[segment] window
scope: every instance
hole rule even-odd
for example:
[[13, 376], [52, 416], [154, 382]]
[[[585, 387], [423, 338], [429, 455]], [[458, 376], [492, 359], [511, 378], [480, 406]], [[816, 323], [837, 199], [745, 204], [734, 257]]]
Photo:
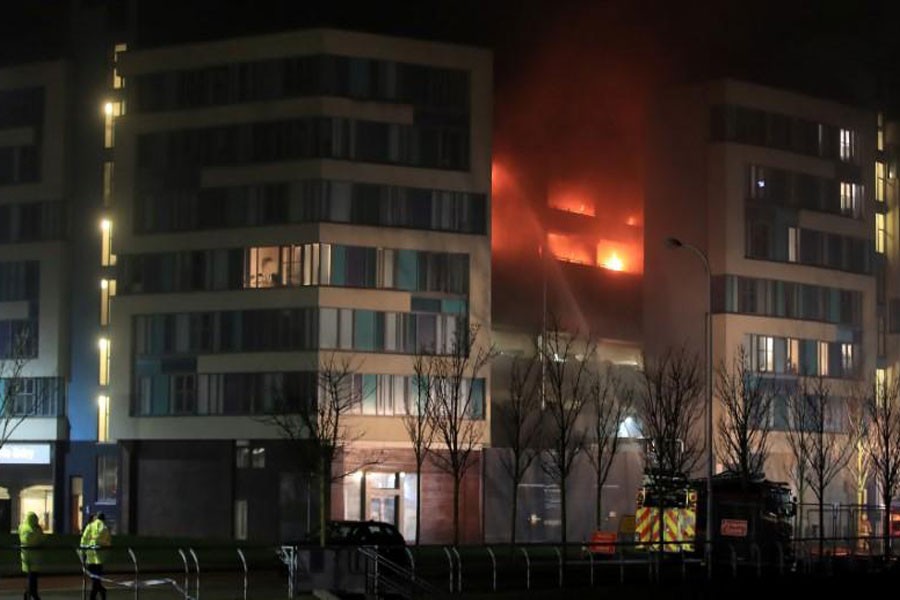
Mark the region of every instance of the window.
[[886, 166], [884, 162], [876, 161], [875, 164], [875, 200], [878, 202], [886, 202]]
[[97, 503], [109, 503], [113, 504], [117, 502], [118, 479], [118, 465], [117, 456], [113, 455], [102, 455], [97, 457]]
[[100, 338], [98, 343], [99, 355], [99, 363], [98, 384], [101, 386], [105, 386], [109, 385], [110, 362], [110, 354], [111, 344], [109, 338]]
[[818, 374], [824, 377], [830, 376], [829, 369], [829, 346], [828, 342], [820, 341], [817, 344], [817, 357], [819, 370]]
[[885, 138], [884, 115], [880, 111], [877, 115], [877, 130], [876, 149], [879, 151], [884, 151], [885, 147]]
[[791, 338], [787, 339], [787, 352], [785, 372], [791, 374], [795, 374], [799, 373], [800, 345], [800, 340]]
[[115, 119], [124, 114], [124, 103], [120, 101], [109, 101], [105, 103], [103, 108], [105, 120], [104, 135], [104, 148], [110, 149], [114, 147], [115, 143]]
[[265, 448], [261, 447], [254, 447], [251, 451], [251, 467], [255, 469], [260, 469], [265, 468], [266, 458], [266, 452]]
[[276, 246], [269, 247], [254, 247], [249, 249], [247, 261], [247, 267], [244, 280], [244, 287], [251, 288], [267, 288], [281, 286], [280, 248]]
[[261, 469], [265, 468], [265, 458], [266, 452], [264, 447], [260, 446], [254, 446], [246, 441], [235, 441], [235, 465], [237, 469]]
[[192, 373], [174, 375], [171, 379], [172, 388], [171, 396], [173, 403], [172, 410], [172, 414], [196, 414], [196, 408], [197, 391], [196, 386], [196, 375]]
[[853, 344], [847, 343], [841, 343], [841, 358], [842, 374], [845, 376], [849, 376], [855, 374], [856, 370], [856, 363], [854, 355], [854, 349]]
[[840, 182], [840, 209], [842, 214], [846, 216], [857, 217], [860, 215], [860, 208], [862, 201], [862, 190], [860, 185], [847, 182]]
[[839, 134], [839, 158], [843, 161], [847, 162], [854, 161], [856, 157], [856, 140], [855, 131], [841, 128]]
[[114, 254], [112, 254], [112, 245], [111, 241], [112, 233], [112, 223], [109, 219], [103, 218], [101, 222], [101, 267], [114, 266], [116, 263], [116, 258]]
[[102, 443], [109, 442], [109, 427], [110, 405], [110, 400], [108, 395], [100, 395], [98, 398], [98, 428], [97, 441]]
[[886, 242], [887, 238], [885, 226], [886, 219], [884, 213], [875, 213], [875, 249], [877, 253], [885, 254], [886, 250]]
[[774, 372], [774, 337], [768, 336], [753, 336], [755, 344], [756, 370], [762, 372]]
[[772, 255], [771, 244], [771, 234], [772, 230], [770, 224], [766, 222], [758, 220], [750, 220], [747, 225], [748, 229], [747, 236], [747, 248], [748, 256], [755, 258], [768, 258]]
[[0, 320], [0, 359], [36, 358], [38, 354], [38, 322], [34, 319], [13, 319], [11, 320]]
[[101, 279], [100, 310], [100, 325], [105, 326], [109, 325], [111, 317], [111, 300], [116, 294], [116, 279]]
[[788, 235], [787, 258], [789, 262], [798, 262], [800, 243], [800, 233], [798, 227], [788, 227]]
[[103, 180], [102, 189], [103, 203], [104, 207], [109, 207], [112, 202], [112, 198], [114, 163], [109, 161], [103, 162]]
[[250, 464], [250, 449], [246, 442], [236, 442], [235, 457], [235, 464], [236, 468], [241, 469], [249, 468]]
[[236, 540], [246, 540], [248, 535], [248, 501], [245, 499], [238, 499], [234, 501], [234, 536]]

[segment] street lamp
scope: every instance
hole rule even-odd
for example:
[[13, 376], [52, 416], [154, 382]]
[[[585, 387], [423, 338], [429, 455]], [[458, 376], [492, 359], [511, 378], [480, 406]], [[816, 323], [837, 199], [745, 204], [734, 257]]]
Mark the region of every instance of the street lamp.
[[705, 319], [706, 349], [706, 433], [708, 449], [707, 466], [706, 530], [706, 536], [705, 551], [708, 569], [711, 573], [712, 555], [712, 541], [713, 523], [712, 498], [713, 494], [712, 481], [714, 470], [713, 410], [712, 393], [712, 281], [710, 265], [707, 255], [696, 246], [673, 237], [668, 237], [665, 241], [666, 246], [673, 249], [686, 249], [694, 253], [702, 261], [707, 277], [707, 309]]

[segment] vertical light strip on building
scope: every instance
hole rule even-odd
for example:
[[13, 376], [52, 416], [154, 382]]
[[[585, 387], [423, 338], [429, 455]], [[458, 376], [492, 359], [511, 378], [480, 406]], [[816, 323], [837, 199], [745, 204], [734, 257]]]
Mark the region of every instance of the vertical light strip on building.
[[110, 352], [111, 343], [109, 339], [105, 337], [101, 337], [98, 343], [99, 353], [99, 365], [98, 382], [100, 386], [107, 386], [109, 382]]
[[112, 234], [112, 229], [113, 225], [111, 220], [105, 218], [101, 220], [101, 266], [107, 267], [116, 265], [116, 258], [112, 251], [112, 244], [111, 240]]
[[109, 149], [113, 148], [115, 144], [115, 119], [124, 114], [124, 103], [121, 101], [109, 101], [104, 104], [103, 110], [105, 122], [104, 127], [104, 148]]
[[886, 251], [886, 235], [885, 214], [876, 211], [875, 218], [875, 251], [883, 255]]
[[114, 47], [113, 58], [112, 81], [112, 85], [113, 89], [123, 89], [125, 86], [125, 78], [120, 75], [118, 68], [119, 55], [127, 51], [127, 44], [123, 43], [117, 43]]
[[108, 326], [110, 322], [111, 310], [111, 300], [116, 294], [116, 279], [101, 279], [100, 317], [100, 325], [104, 327]]
[[108, 395], [98, 395], [98, 427], [97, 442], [109, 442], [109, 414], [110, 404]]

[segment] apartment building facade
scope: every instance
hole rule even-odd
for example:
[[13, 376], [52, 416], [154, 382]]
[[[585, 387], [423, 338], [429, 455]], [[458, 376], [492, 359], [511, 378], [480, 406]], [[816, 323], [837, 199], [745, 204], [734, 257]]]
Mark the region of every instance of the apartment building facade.
[[[108, 262], [115, 264], [108, 341], [108, 439], [120, 445], [120, 529], [135, 533], [288, 539], [309, 530], [317, 514], [315, 485], [298, 472], [297, 450], [265, 419], [276, 393], [316, 395], [317, 372], [332, 359], [350, 359], [361, 402], [347, 421], [352, 446], [334, 470], [351, 474], [332, 485], [332, 517], [395, 521], [407, 537], [415, 536], [416, 469], [402, 417], [410, 408], [416, 353], [449, 353], [455, 335], [480, 326], [479, 345], [490, 343], [490, 218], [491, 54], [476, 49], [327, 30], [308, 31], [127, 52], [117, 62], [125, 87], [113, 108], [115, 137], [113, 199], [105, 226], [111, 231]], [[423, 540], [445, 539], [451, 532], [451, 480], [427, 463], [422, 482]], [[481, 530], [480, 458], [462, 485], [463, 539], [477, 539]], [[473, 416], [484, 423], [483, 445], [490, 443], [490, 375], [474, 380], [477, 400]]]
[[65, 418], [69, 347], [67, 300], [60, 291], [68, 288], [65, 267], [66, 216], [69, 185], [66, 164], [68, 150], [66, 133], [67, 69], [63, 62], [48, 62], [0, 70], [0, 396], [3, 402], [3, 446], [0, 450], [0, 528], [9, 529], [25, 511], [33, 510], [47, 528], [53, 525], [53, 489], [61, 442], [69, 438]]
[[[698, 255], [665, 247], [670, 236], [695, 246], [708, 257], [711, 274], [713, 363], [729, 365], [742, 347], [752, 370], [777, 382], [780, 393], [770, 415], [775, 432], [786, 429], [786, 398], [802, 376], [823, 377], [835, 398], [848, 398], [854, 385], [872, 380], [883, 365], [883, 322], [880, 318], [878, 277], [884, 256], [882, 204], [876, 182], [876, 114], [834, 103], [746, 83], [727, 80], [673, 91], [658, 100], [647, 128], [651, 133], [648, 151], [644, 291], [647, 353], [651, 356], [684, 345], [703, 354], [707, 285], [705, 269]], [[782, 435], [775, 433], [767, 476], [785, 481], [791, 460]], [[829, 489], [830, 501], [849, 500], [853, 495], [838, 481]], [[837, 409], [831, 418], [837, 428], [844, 418]], [[718, 405], [713, 420], [718, 423]]]

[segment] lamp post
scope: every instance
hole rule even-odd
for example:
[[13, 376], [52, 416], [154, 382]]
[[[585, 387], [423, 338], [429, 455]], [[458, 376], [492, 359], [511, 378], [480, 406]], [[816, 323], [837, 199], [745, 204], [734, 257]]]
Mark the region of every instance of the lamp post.
[[674, 249], [686, 249], [694, 253], [701, 261], [704, 267], [707, 278], [707, 309], [705, 317], [706, 375], [706, 433], [708, 454], [707, 461], [707, 492], [706, 503], [705, 556], [709, 573], [711, 574], [712, 566], [712, 542], [713, 522], [712, 499], [713, 495], [712, 484], [714, 469], [713, 411], [712, 392], [712, 290], [712, 282], [710, 264], [707, 255], [696, 246], [673, 237], [669, 237], [664, 241], [668, 247]]

